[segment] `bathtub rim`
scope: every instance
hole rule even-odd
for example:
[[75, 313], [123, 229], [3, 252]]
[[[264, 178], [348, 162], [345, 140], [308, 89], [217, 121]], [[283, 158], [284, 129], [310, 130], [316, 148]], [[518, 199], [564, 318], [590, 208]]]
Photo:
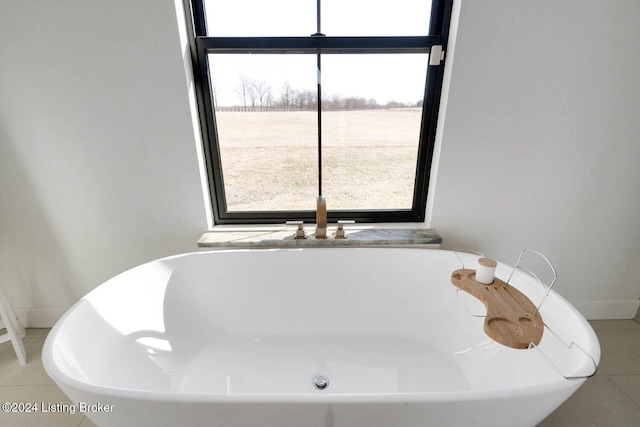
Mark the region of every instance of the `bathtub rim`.
[[[191, 256], [205, 255], [211, 253], [225, 253], [299, 251], [311, 252], [336, 250], [345, 252], [356, 251], [404, 251], [427, 250], [453, 253], [455, 251], [429, 248], [402, 247], [358, 248], [354, 247], [336, 248], [222, 248], [184, 253], [168, 256], [137, 265], [110, 278], [96, 287], [71, 306], [56, 323], [46, 338], [42, 353], [42, 361], [46, 372], [61, 388], [66, 387], [87, 393], [118, 399], [126, 398], [161, 402], [208, 403], [214, 404], [219, 403], [280, 403], [284, 404], [298, 403], [338, 404], [361, 403], [416, 403], [439, 402], [489, 401], [513, 397], [515, 398], [573, 389], [572, 393], [585, 382], [587, 378], [566, 379], [559, 375], [556, 380], [540, 384], [498, 389], [447, 391], [371, 393], [334, 393], [330, 391], [275, 393], [197, 393], [166, 391], [140, 390], [110, 387], [84, 382], [69, 375], [55, 364], [53, 346], [66, 320], [84, 300], [88, 298], [101, 286], [135, 269], [148, 264]], [[583, 321], [589, 327], [588, 334], [596, 338], [596, 354], [592, 355], [597, 365], [601, 359], [600, 347], [592, 328], [577, 309], [553, 289], [551, 293]]]
[[[572, 393], [585, 382], [586, 378], [568, 380], [560, 377], [555, 381], [532, 386], [487, 390], [441, 391], [420, 392], [362, 393], [333, 393], [329, 391], [286, 393], [191, 393], [125, 389], [102, 386], [80, 381], [71, 377], [58, 368], [49, 360], [45, 361], [45, 350], [43, 350], [43, 363], [48, 374], [61, 388], [71, 388], [85, 393], [118, 399], [136, 399], [145, 401], [222, 404], [256, 404], [290, 404], [297, 403], [316, 404], [411, 403], [437, 403], [475, 401], [488, 401], [533, 396], [573, 389]], [[48, 349], [46, 359], [50, 359], [51, 349]]]

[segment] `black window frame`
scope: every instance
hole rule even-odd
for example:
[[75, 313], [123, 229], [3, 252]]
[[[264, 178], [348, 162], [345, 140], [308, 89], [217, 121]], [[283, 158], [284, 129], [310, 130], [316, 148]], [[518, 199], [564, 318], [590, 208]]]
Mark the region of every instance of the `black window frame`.
[[[208, 54], [213, 53], [285, 53], [289, 50], [296, 53], [430, 53], [433, 46], [441, 46], [443, 53], [447, 51], [448, 34], [453, 0], [432, 0], [432, 7], [429, 34], [425, 36], [398, 36], [342, 37], [313, 34], [307, 37], [212, 37], [207, 35], [204, 0], [184, 0], [192, 60], [196, 95], [211, 204], [215, 224], [248, 224], [281, 223], [287, 220], [315, 221], [315, 211], [227, 211], [223, 174], [216, 128], [215, 112], [208, 66]], [[393, 222], [424, 222], [425, 218], [428, 191], [444, 71], [444, 60], [435, 65], [428, 65], [423, 103], [412, 209], [358, 210], [328, 210], [327, 214], [329, 222], [343, 219], [353, 219], [360, 223]], [[330, 209], [331, 200], [326, 201]]]

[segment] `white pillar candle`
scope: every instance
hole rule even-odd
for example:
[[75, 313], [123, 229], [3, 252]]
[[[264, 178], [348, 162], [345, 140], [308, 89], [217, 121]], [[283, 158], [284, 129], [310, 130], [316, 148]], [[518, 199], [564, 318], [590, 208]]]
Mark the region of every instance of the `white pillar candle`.
[[477, 263], [476, 276], [476, 281], [482, 284], [488, 285], [494, 282], [494, 280], [497, 263], [495, 260], [488, 258], [479, 258]]

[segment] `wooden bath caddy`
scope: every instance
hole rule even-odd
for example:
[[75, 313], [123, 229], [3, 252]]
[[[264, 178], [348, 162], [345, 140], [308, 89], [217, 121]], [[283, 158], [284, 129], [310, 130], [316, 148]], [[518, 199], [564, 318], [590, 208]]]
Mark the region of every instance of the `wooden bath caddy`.
[[535, 305], [523, 294], [512, 286], [497, 278], [491, 284], [485, 285], [477, 281], [475, 277], [477, 271], [469, 269], [461, 269], [453, 272], [451, 278], [452, 283], [457, 287], [473, 295], [486, 305], [487, 313], [484, 324], [484, 332], [495, 341], [507, 346], [518, 349], [528, 349], [531, 342], [538, 346], [541, 340], [544, 329], [544, 324], [542, 318]]

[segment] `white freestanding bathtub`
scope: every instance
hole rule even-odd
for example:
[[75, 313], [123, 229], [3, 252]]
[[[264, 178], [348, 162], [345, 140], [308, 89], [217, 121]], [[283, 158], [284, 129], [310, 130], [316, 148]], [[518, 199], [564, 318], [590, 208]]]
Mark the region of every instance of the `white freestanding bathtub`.
[[[533, 426], [547, 417], [593, 373], [600, 356], [599, 342], [587, 321], [566, 301], [552, 290], [539, 312], [556, 335], [546, 330], [538, 348], [516, 350], [494, 342], [483, 332], [482, 303], [451, 285], [451, 272], [463, 266], [454, 252], [418, 249], [380, 249], [320, 248], [312, 249], [238, 250], [193, 253], [159, 260], [128, 270], [98, 287], [70, 309], [49, 333], [42, 358], [48, 374], [86, 415], [100, 426], [344, 427], [483, 426]], [[510, 282], [537, 304], [545, 290], [529, 276], [518, 271]], [[500, 263], [495, 276], [506, 279], [513, 269]], [[458, 253], [463, 262], [473, 264], [475, 256]]]

